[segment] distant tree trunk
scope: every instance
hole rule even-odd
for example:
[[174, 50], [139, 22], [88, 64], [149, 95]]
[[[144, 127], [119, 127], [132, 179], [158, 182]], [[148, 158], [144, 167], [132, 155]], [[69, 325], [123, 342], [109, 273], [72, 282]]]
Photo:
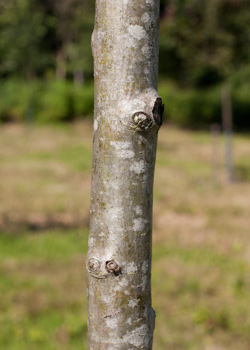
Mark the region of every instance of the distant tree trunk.
[[66, 78], [66, 72], [67, 74], [66, 67], [66, 55], [63, 49], [59, 51], [58, 50], [56, 57], [56, 79], [61, 80], [65, 80]]
[[74, 85], [83, 85], [84, 83], [84, 74], [83, 70], [75, 70], [73, 73], [73, 77]]
[[158, 30], [159, 0], [96, 0], [96, 20], [92, 40], [95, 74], [95, 105], [91, 204], [89, 247], [87, 261], [87, 278], [89, 350], [127, 350], [138, 349], [151, 350], [155, 317], [151, 304], [152, 196], [154, 169], [158, 130], [162, 122], [163, 107], [161, 99], [157, 93], [158, 57]]
[[221, 95], [222, 101], [222, 120], [224, 133], [225, 143], [225, 161], [226, 173], [227, 181], [231, 184], [234, 180], [234, 172], [233, 149], [233, 123], [232, 108], [231, 95], [230, 86], [227, 84], [222, 87]]
[[219, 167], [220, 141], [220, 125], [215, 123], [216, 124], [212, 124], [210, 128], [211, 132], [211, 151], [212, 149], [211, 156], [211, 179], [214, 184], [218, 183], [219, 175]]

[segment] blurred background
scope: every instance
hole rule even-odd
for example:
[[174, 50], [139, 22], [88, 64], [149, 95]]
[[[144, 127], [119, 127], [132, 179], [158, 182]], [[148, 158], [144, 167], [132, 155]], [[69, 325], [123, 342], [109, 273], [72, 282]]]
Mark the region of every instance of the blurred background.
[[[154, 343], [154, 350], [250, 350], [250, 221], [249, 217], [250, 199], [250, 25], [250, 8], [247, 0], [162, 0], [160, 18], [159, 92], [165, 104], [165, 124], [160, 130], [156, 167], [154, 197], [154, 235], [152, 283], [154, 307], [157, 315]], [[85, 276], [90, 194], [93, 101], [93, 68], [90, 41], [94, 20], [94, 0], [0, 0], [0, 333], [0, 347], [6, 350], [66, 350], [87, 349], [87, 326]]]

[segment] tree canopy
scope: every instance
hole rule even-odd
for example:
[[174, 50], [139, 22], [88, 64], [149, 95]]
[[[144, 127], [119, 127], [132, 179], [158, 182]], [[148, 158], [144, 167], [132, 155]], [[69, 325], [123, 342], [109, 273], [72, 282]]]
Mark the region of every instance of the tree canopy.
[[213, 85], [226, 79], [237, 70], [249, 65], [250, 61], [250, 30], [249, 26], [250, 18], [250, 10], [248, 1], [244, 0], [162, 0], [161, 10], [160, 73], [175, 80], [180, 84], [186, 86], [205, 87]]
[[18, 76], [19, 77], [36, 77], [47, 75], [54, 71], [57, 71], [58, 76], [63, 78], [68, 74], [73, 73], [80, 69], [88, 74], [92, 74], [92, 62], [90, 44], [90, 40], [94, 19], [94, 0], [64, 0], [59, 2], [55, 0], [10, 0], [7, 2], [4, 0], [0, 0], [0, 59], [1, 63], [0, 68], [0, 73], [2, 77]]
[[[160, 76], [172, 79], [182, 86], [205, 87], [213, 85], [229, 77], [233, 72], [249, 66], [250, 58], [250, 10], [248, 1], [244, 0], [161, 0], [160, 36]], [[60, 78], [64, 78], [80, 71], [91, 77], [93, 70], [90, 43], [90, 39], [94, 21], [94, 0], [63, 0], [59, 2], [55, 0], [0, 0], [0, 62], [0, 77], [19, 76], [39, 76], [55, 74]]]
[[[220, 121], [221, 115], [220, 85], [227, 81], [231, 84], [235, 126], [243, 127], [250, 126], [249, 112], [250, 108], [249, 94], [250, 82], [250, 9], [248, 0], [160, 0], [160, 50], [159, 71], [160, 91], [167, 103], [166, 114], [168, 119], [178, 124], [192, 127]], [[0, 120], [23, 120], [27, 102], [16, 102], [18, 89], [21, 83], [24, 96], [32, 95], [36, 102], [36, 111], [42, 111], [49, 105], [48, 100], [53, 102], [51, 105], [67, 106], [64, 111], [59, 113], [60, 108], [51, 108], [51, 119], [72, 120], [75, 116], [92, 113], [93, 93], [89, 96], [82, 88], [72, 91], [69, 81], [74, 81], [74, 86], [82, 86], [84, 82], [92, 84], [93, 78], [93, 62], [90, 43], [94, 24], [95, 0], [0, 0], [0, 64], [1, 96], [7, 96], [0, 101]], [[25, 80], [44, 83], [43, 87], [25, 86]], [[20, 103], [23, 107], [12, 109]]]

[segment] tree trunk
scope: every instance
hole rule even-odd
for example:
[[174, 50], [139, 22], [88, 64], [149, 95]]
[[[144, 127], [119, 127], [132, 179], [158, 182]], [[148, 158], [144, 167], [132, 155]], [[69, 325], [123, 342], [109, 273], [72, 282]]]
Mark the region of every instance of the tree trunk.
[[84, 85], [84, 74], [83, 70], [75, 70], [73, 73], [73, 78], [74, 84], [75, 86]]
[[227, 84], [222, 87], [221, 93], [222, 103], [222, 121], [224, 134], [225, 144], [225, 160], [226, 174], [227, 182], [231, 184], [234, 180], [234, 173], [233, 150], [233, 129], [232, 106], [231, 97], [230, 86]]
[[152, 344], [155, 314], [151, 306], [152, 197], [153, 181], [157, 138], [157, 133], [162, 121], [163, 107], [161, 99], [157, 93], [158, 57], [158, 30], [159, 0], [96, 0], [96, 20], [92, 40], [95, 74], [95, 106], [91, 206], [89, 245], [87, 261], [89, 350], [113, 350], [152, 349]]
[[55, 75], [56, 73], [56, 79], [61, 80], [65, 80], [66, 78], [67, 71], [66, 68], [66, 55], [64, 51], [64, 49], [62, 49], [58, 51], [56, 57], [56, 70]]

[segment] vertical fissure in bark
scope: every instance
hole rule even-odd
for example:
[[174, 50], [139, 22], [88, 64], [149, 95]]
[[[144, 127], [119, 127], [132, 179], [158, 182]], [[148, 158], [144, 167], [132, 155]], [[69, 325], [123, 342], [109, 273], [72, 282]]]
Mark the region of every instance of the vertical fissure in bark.
[[163, 106], [157, 91], [158, 51], [158, 30], [159, 0], [97, 0], [95, 26], [92, 39], [95, 75], [95, 104], [91, 203], [89, 245], [87, 261], [88, 324], [89, 350], [113, 350], [152, 349], [152, 342], [155, 316], [151, 304], [152, 205], [153, 178], [158, 130], [162, 122]]

